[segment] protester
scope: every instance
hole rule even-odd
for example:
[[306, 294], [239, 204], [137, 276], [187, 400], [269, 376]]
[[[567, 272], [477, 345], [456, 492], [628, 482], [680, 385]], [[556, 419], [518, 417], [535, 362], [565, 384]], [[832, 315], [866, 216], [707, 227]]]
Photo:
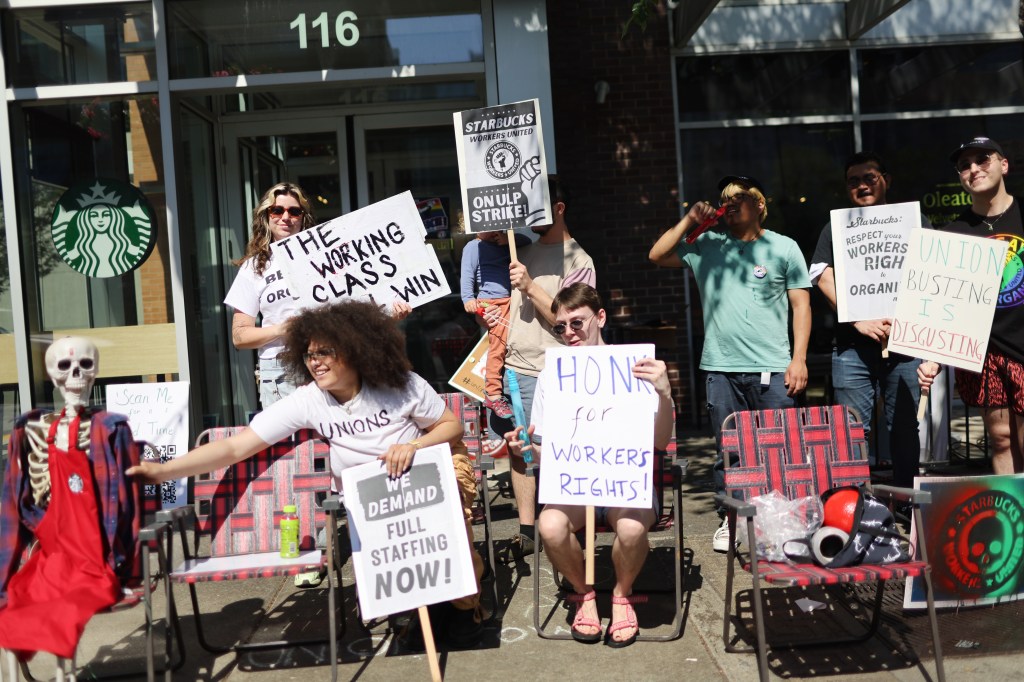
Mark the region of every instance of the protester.
[[[595, 267], [590, 257], [571, 236], [565, 218], [570, 202], [566, 191], [556, 176], [548, 176], [549, 190], [552, 204], [553, 220], [552, 224], [532, 226], [532, 231], [540, 235], [538, 241], [518, 250], [519, 260], [510, 264], [510, 281], [514, 289], [511, 296], [509, 318], [511, 322], [507, 344], [505, 367], [516, 372], [525, 414], [530, 414], [537, 377], [543, 369], [546, 349], [560, 344], [559, 339], [550, 331], [555, 317], [550, 308], [552, 298], [562, 289], [577, 281], [596, 286]], [[536, 495], [535, 481], [527, 476], [524, 459], [511, 457], [512, 481], [520, 524], [520, 531], [513, 539], [514, 552], [520, 555], [533, 552]], [[491, 429], [500, 435], [512, 428], [506, 419]], [[485, 314], [485, 320], [492, 329], [499, 324], [497, 314]], [[504, 385], [506, 396], [508, 392], [507, 370]]]
[[[616, 580], [612, 595], [612, 617], [606, 636], [606, 644], [616, 648], [628, 646], [636, 640], [639, 629], [632, 603], [639, 600], [632, 595], [633, 583], [642, 568], [649, 550], [648, 529], [656, 522], [658, 499], [650, 509], [599, 507], [595, 515], [615, 531], [612, 557]], [[549, 504], [542, 509], [538, 527], [544, 547], [555, 569], [563, 574], [575, 591], [568, 599], [577, 605], [571, 629], [573, 638], [583, 642], [596, 642], [602, 638], [594, 588], [586, 582], [583, 551], [575, 533], [585, 528], [585, 506]], [[575, 283], [558, 292], [549, 307], [555, 319], [554, 330], [569, 347], [588, 347], [605, 345], [600, 333], [607, 320], [598, 292], [586, 283]], [[654, 416], [654, 447], [663, 450], [670, 440], [674, 423], [674, 411], [665, 362], [651, 358], [642, 358], [632, 369], [633, 375], [652, 384], [658, 396], [658, 406]], [[544, 409], [544, 394], [542, 389], [535, 394], [528, 432], [531, 436], [540, 436]], [[521, 457], [524, 448], [519, 436], [522, 426], [505, 435], [511, 453]], [[543, 445], [529, 445], [539, 461], [543, 461]], [[541, 373], [541, 387], [544, 383], [546, 370]]]
[[[894, 485], [911, 488], [920, 464], [921, 448], [917, 410], [920, 393], [917, 378], [918, 359], [894, 353], [883, 358], [883, 349], [891, 330], [891, 319], [885, 318], [837, 324], [832, 359], [832, 379], [836, 402], [854, 409], [863, 423], [866, 437], [871, 433], [876, 400], [882, 398], [889, 435], [888, 453], [892, 460]], [[876, 153], [864, 151], [854, 154], [846, 161], [845, 176], [848, 200], [853, 207], [881, 206], [887, 204], [887, 192], [893, 182], [884, 162]], [[822, 230], [809, 269], [812, 283], [816, 284], [834, 310], [837, 306], [831, 223], [827, 223]], [[927, 219], [922, 216], [923, 225], [929, 226]], [[873, 455], [872, 438], [868, 442]]]
[[[707, 373], [706, 388], [709, 416], [720, 452], [714, 467], [716, 490], [724, 494], [724, 469], [720, 439], [723, 420], [735, 411], [793, 407], [797, 396], [805, 390], [807, 382], [806, 356], [811, 324], [808, 275], [803, 256], [794, 240], [762, 226], [767, 217], [767, 200], [761, 183], [748, 176], [725, 176], [718, 184], [721, 206], [725, 207], [724, 230], [708, 230], [689, 243], [682, 240], [689, 232], [715, 217], [716, 209], [705, 201], [696, 202], [684, 217], [657, 240], [649, 254], [650, 260], [660, 266], [692, 268], [699, 291], [704, 317], [705, 336], [700, 368]], [[713, 539], [714, 551], [728, 552], [728, 525], [725, 518]], [[788, 326], [790, 308], [792, 312], [793, 347], [791, 356]]]
[[[1019, 277], [1021, 258], [1020, 251], [1024, 233], [1019, 199], [1006, 191], [1005, 178], [1009, 171], [1009, 163], [1000, 145], [987, 137], [976, 137], [959, 146], [950, 156], [964, 189], [972, 197], [972, 205], [964, 209], [956, 219], [942, 229], [958, 233], [1006, 241], [1010, 246], [1006, 268], [1016, 268], [1014, 276], [1004, 275], [994, 315], [987, 353], [981, 374], [960, 369], [955, 372], [955, 382], [958, 393], [967, 405], [981, 408], [987, 432], [994, 474], [1024, 473], [1024, 304], [1024, 285]], [[923, 362], [918, 370], [920, 385], [925, 390], [930, 388], [941, 367], [936, 362]]]
[[[301, 378], [304, 384], [254, 417], [250, 425], [231, 438], [208, 443], [164, 464], [146, 461], [128, 470], [129, 474], [148, 484], [205, 473], [243, 460], [302, 429], [314, 429], [329, 441], [332, 479], [338, 491], [342, 491], [341, 472], [347, 467], [378, 461], [391, 477], [397, 477], [410, 467], [418, 449], [443, 443], [450, 443], [466, 521], [466, 530], [472, 548], [471, 510], [476, 492], [474, 471], [462, 438], [463, 427], [428, 383], [413, 372], [405, 351], [405, 338], [395, 323], [374, 304], [351, 301], [301, 312], [289, 321], [284, 339], [283, 364], [290, 377]], [[479, 580], [484, 568], [479, 555], [472, 551], [478, 593], [452, 602], [445, 627], [433, 624], [445, 632], [449, 645], [459, 648], [473, 646], [480, 638]]]

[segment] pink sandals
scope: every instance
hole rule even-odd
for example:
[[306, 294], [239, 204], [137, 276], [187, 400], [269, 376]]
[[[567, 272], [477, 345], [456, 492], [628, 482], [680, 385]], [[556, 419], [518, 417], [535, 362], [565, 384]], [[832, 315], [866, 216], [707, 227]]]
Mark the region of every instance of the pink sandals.
[[[631, 596], [620, 597], [612, 596], [611, 600], [614, 605], [626, 605], [626, 619], [612, 623], [607, 630], [605, 644], [612, 648], [622, 648], [630, 645], [636, 641], [639, 633], [638, 622], [632, 604], [637, 603], [644, 603], [648, 600], [646, 595], [629, 595]], [[612, 636], [615, 632], [632, 627], [635, 630], [632, 636], [624, 640], [614, 640]]]
[[[585, 643], [594, 643], [602, 639], [601, 624], [599, 620], [595, 620], [584, 615], [583, 603], [596, 600], [596, 592], [592, 589], [585, 594], [572, 593], [567, 596], [567, 601], [577, 604], [575, 614], [571, 628], [571, 633], [574, 640]], [[591, 633], [583, 633], [577, 629], [581, 627], [593, 627], [597, 629], [597, 632]]]

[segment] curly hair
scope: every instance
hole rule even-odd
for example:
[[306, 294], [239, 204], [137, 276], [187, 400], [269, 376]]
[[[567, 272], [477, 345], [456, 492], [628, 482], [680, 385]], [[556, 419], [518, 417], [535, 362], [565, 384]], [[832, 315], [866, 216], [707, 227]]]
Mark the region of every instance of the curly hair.
[[285, 349], [280, 358], [297, 384], [307, 383], [312, 378], [303, 357], [311, 342], [333, 349], [340, 360], [357, 371], [363, 384], [376, 387], [403, 388], [407, 383], [412, 367], [405, 351], [405, 338], [396, 321], [371, 302], [345, 301], [322, 307], [305, 310], [290, 320], [285, 338]]
[[316, 224], [311, 202], [303, 189], [294, 183], [282, 182], [273, 186], [265, 192], [254, 210], [251, 227], [252, 233], [244, 255], [233, 263], [237, 266], [252, 259], [255, 272], [261, 276], [271, 255], [271, 244], [273, 240], [268, 213], [270, 207], [274, 205], [278, 196], [289, 195], [295, 199], [304, 211], [301, 230], [305, 230]]

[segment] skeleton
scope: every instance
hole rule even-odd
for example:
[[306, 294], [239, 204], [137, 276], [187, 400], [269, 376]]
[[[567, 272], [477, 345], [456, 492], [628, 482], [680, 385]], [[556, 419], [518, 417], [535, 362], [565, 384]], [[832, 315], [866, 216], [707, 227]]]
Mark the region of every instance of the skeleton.
[[[59, 420], [54, 444], [61, 450], [67, 451], [70, 424], [76, 414], [83, 412], [88, 404], [90, 392], [98, 371], [99, 355], [97, 347], [87, 339], [79, 337], [64, 337], [51, 344], [45, 353], [45, 363], [48, 374], [63, 396], [66, 408], [64, 416], [59, 412], [45, 414], [40, 419], [26, 423], [26, 433], [30, 450], [28, 455], [30, 483], [35, 503], [41, 507], [49, 506], [50, 484], [47, 439], [50, 427], [55, 420]], [[78, 447], [87, 453], [89, 445], [90, 421], [84, 420], [78, 431]]]

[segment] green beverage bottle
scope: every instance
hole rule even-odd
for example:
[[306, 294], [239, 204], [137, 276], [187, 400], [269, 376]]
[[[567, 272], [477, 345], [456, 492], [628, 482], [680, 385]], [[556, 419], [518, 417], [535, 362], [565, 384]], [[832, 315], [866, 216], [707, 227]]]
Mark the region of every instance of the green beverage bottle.
[[299, 558], [299, 521], [296, 513], [297, 509], [295, 505], [286, 505], [283, 509], [284, 514], [281, 519], [279, 528], [280, 548], [280, 556], [283, 558]]

